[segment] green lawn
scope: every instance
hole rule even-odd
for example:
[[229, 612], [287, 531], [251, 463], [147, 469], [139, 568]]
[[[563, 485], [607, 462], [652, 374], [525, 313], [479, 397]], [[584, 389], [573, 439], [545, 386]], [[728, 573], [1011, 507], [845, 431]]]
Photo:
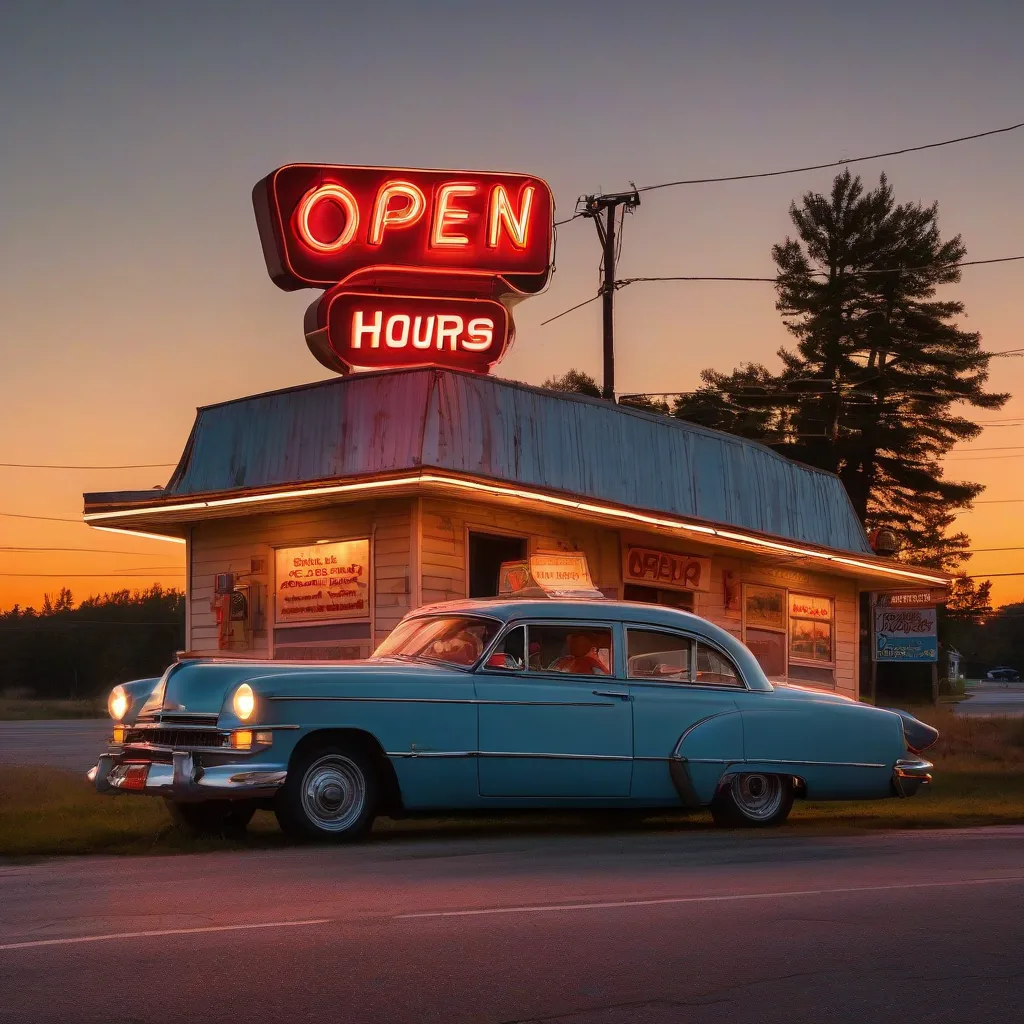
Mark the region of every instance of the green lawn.
[[[942, 738], [927, 756], [936, 763], [935, 782], [912, 798], [852, 803], [796, 803], [789, 825], [778, 833], [841, 830], [956, 827], [996, 824], [1024, 823], [1024, 720], [956, 718], [948, 709], [916, 709], [916, 714], [940, 728]], [[286, 844], [271, 814], [261, 812], [256, 816], [245, 840], [190, 840], [173, 829], [161, 800], [129, 796], [111, 797], [96, 795], [78, 774], [39, 768], [0, 767], [0, 857], [93, 853], [172, 853], [202, 850], [280, 846]], [[400, 821], [380, 820], [375, 831], [384, 839], [406, 835], [439, 836], [530, 833], [603, 832], [622, 827], [623, 819], [608, 815], [551, 813], [501, 818], [448, 818]], [[710, 827], [710, 815], [702, 814], [658, 816], [633, 827], [638, 831], [670, 829], [686, 832]]]

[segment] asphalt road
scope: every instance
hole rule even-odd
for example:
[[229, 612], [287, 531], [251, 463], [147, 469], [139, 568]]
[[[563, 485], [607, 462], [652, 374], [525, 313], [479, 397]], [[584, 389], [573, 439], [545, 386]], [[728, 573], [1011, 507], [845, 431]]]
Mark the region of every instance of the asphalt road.
[[955, 710], [957, 715], [975, 717], [1011, 716], [1015, 717], [1024, 715], [1024, 683], [1004, 683], [984, 681], [973, 685], [967, 690], [969, 698], [957, 704]]
[[38, 765], [84, 772], [95, 764], [99, 755], [104, 751], [112, 727], [110, 719], [87, 720], [49, 720], [8, 722], [0, 721], [0, 764]]
[[1024, 981], [1024, 828], [830, 838], [754, 833], [687, 835], [651, 833], [590, 837], [391, 838], [354, 848], [306, 848], [165, 858], [84, 858], [0, 867], [0, 1022], [313, 1021], [340, 1022], [547, 1022], [551, 1024], [819, 1022], [975, 1022], [1018, 1020]]

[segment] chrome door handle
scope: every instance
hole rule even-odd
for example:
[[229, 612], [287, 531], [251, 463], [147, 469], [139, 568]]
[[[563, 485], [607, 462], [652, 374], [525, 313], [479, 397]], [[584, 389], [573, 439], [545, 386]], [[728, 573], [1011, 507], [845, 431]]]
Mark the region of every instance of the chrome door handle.
[[592, 693], [597, 696], [613, 697], [628, 701], [631, 700], [631, 696], [628, 692], [622, 691], [600, 690], [593, 690]]

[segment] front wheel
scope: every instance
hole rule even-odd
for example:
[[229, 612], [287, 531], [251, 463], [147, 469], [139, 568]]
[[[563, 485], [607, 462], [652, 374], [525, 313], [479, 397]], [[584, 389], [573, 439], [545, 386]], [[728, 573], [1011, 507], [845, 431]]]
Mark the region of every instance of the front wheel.
[[711, 810], [715, 823], [723, 827], [770, 827], [782, 824], [789, 815], [794, 799], [793, 783], [790, 777], [770, 774], [750, 773], [735, 775], [722, 787], [712, 803]]
[[301, 755], [290, 766], [285, 784], [276, 796], [275, 813], [282, 831], [294, 838], [310, 840], [355, 841], [365, 837], [371, 829], [375, 817], [379, 791], [377, 775], [371, 760], [357, 745], [339, 744], [319, 747]]

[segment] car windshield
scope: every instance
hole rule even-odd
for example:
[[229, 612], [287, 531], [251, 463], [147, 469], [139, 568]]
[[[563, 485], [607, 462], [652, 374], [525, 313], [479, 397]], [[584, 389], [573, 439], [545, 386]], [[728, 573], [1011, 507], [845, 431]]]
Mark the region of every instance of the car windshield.
[[411, 619], [400, 624], [375, 651], [373, 658], [404, 657], [465, 667], [475, 664], [502, 625], [497, 621], [466, 616], [437, 616]]

